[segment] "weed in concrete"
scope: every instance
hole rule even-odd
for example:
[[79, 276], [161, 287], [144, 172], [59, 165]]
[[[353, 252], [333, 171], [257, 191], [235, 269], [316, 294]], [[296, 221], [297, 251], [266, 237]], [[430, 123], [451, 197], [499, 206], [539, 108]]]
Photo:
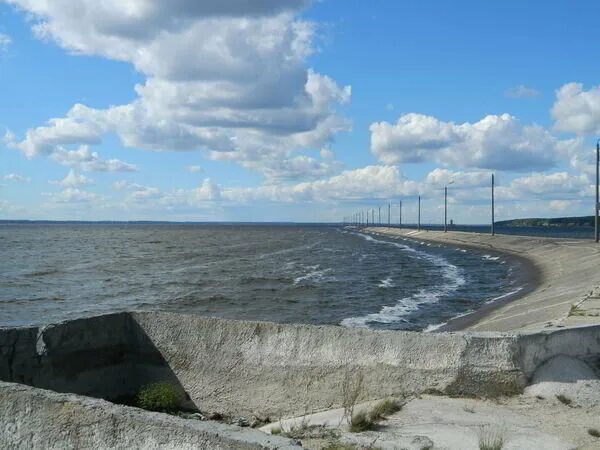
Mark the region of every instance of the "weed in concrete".
[[480, 450], [501, 450], [504, 445], [504, 441], [503, 432], [497, 429], [493, 428], [489, 426], [481, 426], [478, 432], [478, 444]]
[[375, 422], [383, 420], [388, 416], [393, 414], [401, 410], [403, 406], [399, 400], [390, 398], [383, 400], [379, 402], [373, 407], [369, 413], [370, 419]]
[[359, 411], [352, 416], [350, 424], [350, 431], [356, 433], [376, 429], [376, 422], [371, 419], [370, 414], [366, 411]]
[[348, 366], [345, 371], [343, 380], [342, 381], [342, 405], [344, 410], [344, 414], [342, 420], [345, 418], [347, 422], [351, 425], [354, 413], [354, 409], [357, 402], [362, 393], [363, 389], [364, 375], [360, 372], [353, 372]]
[[318, 439], [337, 440], [339, 437], [339, 431], [322, 425], [309, 425], [304, 422], [299, 425], [286, 430], [282, 429], [280, 434], [286, 437], [297, 440], [312, 439]]
[[173, 413], [179, 409], [181, 402], [181, 396], [177, 387], [167, 382], [160, 382], [145, 386], [140, 390], [136, 397], [136, 406], [146, 410]]
[[282, 429], [279, 427], [273, 427], [271, 430], [271, 434], [274, 435], [281, 435], [282, 433]]
[[471, 413], [475, 413], [475, 409], [473, 407], [465, 406], [464, 406], [463, 410], [466, 412]]
[[588, 434], [594, 437], [599, 438], [600, 438], [600, 430], [593, 428], [591, 428], [587, 430]]
[[567, 406], [572, 406], [572, 400], [564, 395], [563, 394], [559, 394], [555, 396], [560, 402]]

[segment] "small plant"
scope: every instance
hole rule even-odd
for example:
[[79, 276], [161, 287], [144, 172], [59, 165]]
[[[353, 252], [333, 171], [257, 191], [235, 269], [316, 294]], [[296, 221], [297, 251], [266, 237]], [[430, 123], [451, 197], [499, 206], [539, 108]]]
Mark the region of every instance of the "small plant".
[[362, 393], [363, 389], [364, 375], [360, 372], [356, 373], [352, 372], [350, 368], [346, 366], [346, 368], [342, 382], [342, 404], [344, 411], [343, 417], [351, 424], [354, 413], [354, 409], [359, 397]]
[[280, 435], [282, 434], [282, 430], [281, 427], [273, 427], [271, 430], [271, 434], [274, 435]]
[[571, 406], [572, 404], [572, 400], [562, 394], [559, 394], [555, 396], [560, 402], [567, 406]]
[[157, 411], [170, 413], [174, 412], [179, 408], [181, 401], [181, 395], [177, 388], [172, 384], [165, 382], [160, 382], [145, 386], [140, 390], [136, 398], [136, 405], [141, 408], [152, 411]]
[[465, 406], [464, 406], [463, 410], [466, 412], [471, 413], [475, 413], [475, 409], [473, 407]]
[[375, 422], [383, 420], [389, 416], [401, 410], [403, 405], [396, 399], [388, 398], [377, 403], [372, 409], [369, 414], [371, 420]]
[[478, 444], [480, 450], [501, 450], [504, 445], [504, 440], [503, 433], [496, 429], [489, 427], [483, 426], [479, 429], [478, 436]]
[[599, 438], [600, 438], [600, 430], [592, 428], [591, 428], [587, 430], [588, 434], [594, 437]]
[[350, 431], [355, 433], [367, 431], [372, 430], [376, 427], [376, 422], [373, 421], [370, 416], [366, 411], [359, 411], [352, 416], [350, 424]]

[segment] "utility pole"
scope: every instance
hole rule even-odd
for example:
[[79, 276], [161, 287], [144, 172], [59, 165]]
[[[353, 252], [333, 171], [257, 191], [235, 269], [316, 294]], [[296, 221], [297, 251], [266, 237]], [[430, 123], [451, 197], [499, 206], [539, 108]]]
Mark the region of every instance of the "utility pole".
[[378, 220], [378, 226], [381, 226], [381, 208], [379, 205]]
[[447, 186], [445, 186], [444, 189], [444, 233], [448, 232], [447, 231]]
[[492, 208], [491, 215], [492, 216], [491, 231], [492, 236], [495, 235], [495, 200], [494, 196], [495, 184], [495, 180], [493, 172], [492, 174], [492, 187], [491, 194], [492, 192], [491, 204]]
[[391, 203], [388, 203], [388, 228], [392, 227], [391, 226]]
[[598, 208], [600, 205], [600, 188], [597, 186], [600, 186], [600, 138], [596, 143], [596, 205], [594, 217], [594, 239], [597, 243], [600, 239], [600, 231], [598, 228]]
[[373, 227], [375, 223], [374, 218], [375, 216], [374, 215], [375, 209], [373, 208], [371, 209], [372, 219], [372, 225]]
[[399, 204], [399, 228], [403, 227], [402, 226], [402, 202], [400, 199]]
[[418, 199], [418, 229], [420, 232], [421, 226], [421, 197], [419, 194]]

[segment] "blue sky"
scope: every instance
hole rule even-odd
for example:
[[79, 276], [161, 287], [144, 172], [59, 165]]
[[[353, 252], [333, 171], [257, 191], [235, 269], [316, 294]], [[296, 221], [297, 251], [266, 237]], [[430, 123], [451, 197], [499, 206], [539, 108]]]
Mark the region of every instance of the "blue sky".
[[594, 59], [598, 40], [595, 31], [600, 5], [591, 1], [520, 2], [434, 1], [261, 0], [247, 4], [238, 0], [161, 2], [154, 0], [92, 2], [12, 0], [0, 4], [0, 99], [0, 219], [229, 220], [335, 221], [356, 211], [404, 200], [406, 221], [416, 221], [416, 195], [423, 196], [424, 222], [442, 222], [442, 188], [450, 181], [450, 217], [461, 223], [485, 223], [489, 218], [489, 178], [493, 171], [499, 180], [497, 218], [591, 214], [593, 210], [593, 147], [600, 128], [599, 61]]

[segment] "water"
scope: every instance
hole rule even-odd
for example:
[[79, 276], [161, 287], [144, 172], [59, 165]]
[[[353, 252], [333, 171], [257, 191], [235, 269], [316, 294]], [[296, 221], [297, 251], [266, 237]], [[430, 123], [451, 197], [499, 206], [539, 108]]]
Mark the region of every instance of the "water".
[[264, 320], [289, 323], [336, 324], [383, 329], [424, 330], [474, 309], [483, 302], [516, 290], [513, 264], [501, 256], [410, 241], [373, 237], [328, 226], [243, 226], [176, 224], [0, 224], [0, 325], [45, 324], [76, 317], [126, 310], [157, 310], [193, 313], [233, 319]]

